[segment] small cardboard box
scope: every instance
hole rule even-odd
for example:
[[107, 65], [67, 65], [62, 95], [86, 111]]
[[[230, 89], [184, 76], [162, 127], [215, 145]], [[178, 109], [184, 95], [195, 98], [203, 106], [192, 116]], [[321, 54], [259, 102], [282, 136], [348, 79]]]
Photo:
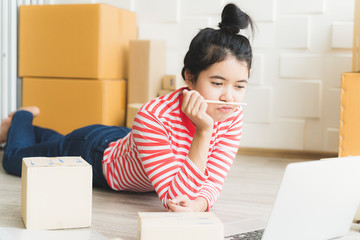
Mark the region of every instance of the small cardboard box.
[[128, 65], [129, 41], [137, 38], [136, 14], [132, 12], [105, 4], [60, 4], [58, 5], [21, 5], [19, 11], [19, 76], [24, 77], [58, 77], [69, 78], [122, 79], [128, 79]]
[[136, 115], [138, 111], [142, 106], [144, 104], [140, 103], [131, 103], [133, 104], [128, 104], [127, 108], [126, 127], [128, 128], [132, 128], [133, 122]]
[[162, 78], [165, 74], [166, 66], [166, 45], [165, 41], [157, 40], [132, 40], [130, 43], [129, 75], [128, 84], [128, 104], [135, 103], [145, 103], [150, 100], [157, 97], [158, 92], [161, 88], [162, 84]]
[[22, 106], [28, 106], [35, 105], [39, 107], [41, 112], [34, 120], [35, 125], [55, 130], [63, 134], [67, 134], [73, 130], [82, 127], [92, 124], [97, 124], [125, 126], [126, 100], [126, 80], [102, 80], [96, 81], [89, 79], [67, 79], [45, 78], [23, 78], [23, 83]]
[[22, 168], [21, 185], [21, 214], [25, 225], [27, 229], [56, 229], [75, 228], [90, 227], [92, 215], [92, 167], [80, 157], [59, 157], [55, 158], [37, 157], [23, 158]]
[[172, 90], [164, 89], [160, 89], [158, 93], [158, 95], [159, 97], [170, 93], [174, 91]]
[[224, 227], [222, 222], [211, 212], [185, 213], [163, 212], [138, 212], [138, 240], [170, 240], [168, 239], [177, 240], [224, 240]]
[[179, 88], [186, 86], [186, 84], [181, 75], [164, 75], [162, 79], [162, 89], [171, 90], [176, 90]]

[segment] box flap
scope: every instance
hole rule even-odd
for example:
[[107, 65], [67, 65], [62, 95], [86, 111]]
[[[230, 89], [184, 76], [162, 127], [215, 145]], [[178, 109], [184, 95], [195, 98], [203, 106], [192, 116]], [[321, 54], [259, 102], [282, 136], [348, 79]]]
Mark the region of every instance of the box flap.
[[23, 158], [23, 160], [27, 167], [54, 167], [73, 166], [90, 166], [90, 164], [80, 157], [74, 156], [70, 157], [33, 157]]

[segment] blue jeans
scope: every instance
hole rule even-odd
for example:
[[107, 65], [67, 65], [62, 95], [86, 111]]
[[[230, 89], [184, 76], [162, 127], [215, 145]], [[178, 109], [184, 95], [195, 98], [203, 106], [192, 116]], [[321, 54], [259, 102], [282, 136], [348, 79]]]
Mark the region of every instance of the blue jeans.
[[109, 143], [117, 140], [126, 136], [132, 130], [125, 127], [98, 125], [92, 125], [78, 129], [64, 136], [52, 130], [44, 128], [37, 127], [32, 124], [33, 117], [32, 113], [25, 111], [17, 111], [13, 117], [11, 125], [8, 134], [2, 162], [4, 170], [13, 175], [21, 176], [22, 158], [27, 157], [35, 157], [42, 156], [46, 157], [67, 156], [80, 156], [90, 164], [92, 165], [93, 173], [93, 182], [94, 186], [105, 188], [109, 188], [108, 184], [102, 170], [102, 162], [104, 150], [108, 147]]

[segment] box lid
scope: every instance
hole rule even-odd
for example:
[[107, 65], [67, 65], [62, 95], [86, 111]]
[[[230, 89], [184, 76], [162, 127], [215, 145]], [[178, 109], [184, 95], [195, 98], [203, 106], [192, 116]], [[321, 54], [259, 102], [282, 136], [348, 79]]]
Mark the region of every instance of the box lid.
[[90, 166], [90, 164], [80, 157], [75, 156], [71, 156], [69, 157], [31, 157], [23, 158], [23, 160], [27, 167], [55, 167], [74, 166], [72, 167], [81, 166]]

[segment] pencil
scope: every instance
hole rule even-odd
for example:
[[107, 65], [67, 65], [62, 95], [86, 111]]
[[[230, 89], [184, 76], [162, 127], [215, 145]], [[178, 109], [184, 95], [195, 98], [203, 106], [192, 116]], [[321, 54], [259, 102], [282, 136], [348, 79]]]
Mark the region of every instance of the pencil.
[[212, 100], [206, 100], [204, 101], [210, 104], [216, 104], [227, 105], [242, 106], [246, 106], [247, 104], [248, 103], [234, 102], [227, 102]]

